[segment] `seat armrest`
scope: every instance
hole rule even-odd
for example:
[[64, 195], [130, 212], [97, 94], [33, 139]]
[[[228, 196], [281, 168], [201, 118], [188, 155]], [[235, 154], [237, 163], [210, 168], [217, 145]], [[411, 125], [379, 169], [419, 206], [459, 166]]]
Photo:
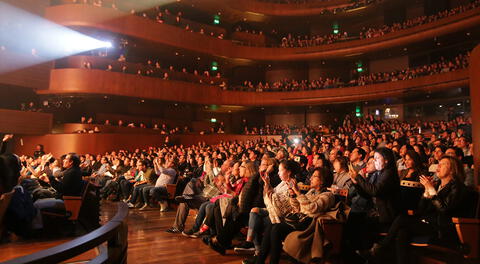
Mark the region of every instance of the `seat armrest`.
[[480, 224], [480, 219], [474, 218], [458, 218], [455, 217], [451, 219], [454, 224]]

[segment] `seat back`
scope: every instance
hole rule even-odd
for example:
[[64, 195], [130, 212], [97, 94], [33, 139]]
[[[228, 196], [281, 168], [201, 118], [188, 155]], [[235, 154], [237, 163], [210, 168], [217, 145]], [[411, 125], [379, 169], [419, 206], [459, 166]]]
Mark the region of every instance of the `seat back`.
[[423, 189], [424, 188], [422, 184], [420, 182], [404, 180], [401, 180], [400, 182], [400, 186], [407, 187], [415, 188], [419, 188]]
[[400, 194], [402, 210], [405, 211], [412, 210], [416, 210], [424, 191], [424, 187], [420, 182], [404, 180], [400, 180]]
[[11, 191], [7, 193], [5, 193], [0, 196], [0, 238], [2, 234], [4, 229], [4, 217], [7, 209], [9, 205], [14, 192], [14, 190]]
[[472, 192], [473, 196], [469, 196], [466, 198], [475, 200], [469, 205], [472, 205], [474, 209], [471, 211], [473, 218], [452, 218], [452, 221], [455, 225], [458, 237], [464, 248], [464, 258], [472, 260], [480, 260], [480, 196], [478, 189], [476, 192]]
[[69, 211], [71, 215], [69, 216], [68, 220], [73, 221], [79, 220], [78, 219], [80, 212], [81, 207], [87, 193], [90, 186], [90, 182], [87, 182], [84, 187], [82, 194], [82, 196], [63, 196], [64, 204], [65, 204], [65, 208], [68, 213]]
[[175, 198], [176, 188], [177, 184], [166, 184], [166, 186], [168, 194], [168, 199], [173, 200]]
[[329, 255], [337, 255], [341, 253], [341, 249], [343, 232], [343, 223], [330, 219], [321, 219], [321, 223], [324, 233], [326, 241], [327, 240], [331, 243], [331, 247], [329, 251], [328, 250]]

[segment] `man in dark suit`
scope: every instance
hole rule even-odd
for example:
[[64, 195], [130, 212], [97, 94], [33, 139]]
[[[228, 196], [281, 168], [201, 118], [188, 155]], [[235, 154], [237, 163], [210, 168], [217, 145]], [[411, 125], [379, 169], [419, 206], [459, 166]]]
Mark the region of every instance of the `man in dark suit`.
[[60, 197], [64, 195], [69, 196], [81, 196], [83, 184], [81, 170], [79, 166], [80, 164], [80, 159], [78, 155], [74, 153], [68, 153], [63, 161], [63, 166], [64, 170], [57, 175], [61, 181], [57, 180], [55, 176], [50, 176], [49, 178], [51, 186], [56, 190]]

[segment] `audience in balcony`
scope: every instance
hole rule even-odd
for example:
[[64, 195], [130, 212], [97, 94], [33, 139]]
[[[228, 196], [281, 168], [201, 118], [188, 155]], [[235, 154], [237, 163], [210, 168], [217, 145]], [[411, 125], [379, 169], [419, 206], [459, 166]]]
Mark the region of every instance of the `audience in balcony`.
[[161, 78], [165, 80], [177, 80], [195, 82], [212, 85], [220, 85], [225, 82], [220, 72], [212, 74], [207, 70], [203, 70], [203, 75], [199, 75], [198, 71], [203, 69], [194, 69], [191, 73], [183, 66], [180, 71], [171, 65], [167, 68], [162, 68], [159, 60], [151, 59], [146, 60], [145, 64], [139, 63], [133, 59], [127, 59], [125, 55], [121, 54], [116, 61], [107, 62], [104, 60], [100, 61], [97, 65], [93, 62], [95, 58], [91, 58], [83, 62], [82, 67], [86, 69], [100, 69], [111, 72], [118, 72], [134, 74], [141, 76], [145, 76]]
[[315, 46], [332, 44], [338, 42], [350, 40], [349, 39], [348, 33], [344, 31], [343, 33], [320, 35], [308, 36], [310, 35], [300, 36], [293, 37], [291, 33], [282, 38], [280, 46], [286, 48], [309, 47]]
[[441, 11], [436, 14], [428, 16], [422, 16], [410, 19], [405, 21], [401, 23], [395, 23], [391, 25], [384, 25], [378, 28], [363, 28], [360, 34], [360, 39], [379, 37], [391, 33], [414, 27], [433, 22], [437, 21], [437, 20], [465, 12], [469, 10], [474, 9], [480, 6], [480, 0], [475, 0], [470, 3], [463, 5], [447, 10]]
[[[174, 134], [189, 133], [190, 129], [188, 126], [184, 126], [182, 130], [179, 126], [171, 127], [164, 123], [159, 126], [156, 122], [152, 125], [148, 125], [142, 122], [131, 122], [126, 125], [126, 127], [158, 130], [159, 133], [164, 135], [169, 134]], [[103, 124], [95, 122], [92, 116], [88, 118], [84, 116], [81, 116], [80, 121], [81, 124], [88, 124], [95, 125], [93, 128], [86, 128], [79, 130], [75, 131], [75, 133], [99, 133], [101, 132], [100, 128], [96, 125], [108, 125], [108, 126], [112, 125], [109, 119], [106, 119]], [[117, 127], [123, 127], [125, 123], [121, 118], [117, 122]], [[225, 127], [222, 125], [223, 129]]]
[[380, 83], [391, 82], [414, 79], [419, 77], [449, 72], [464, 69], [468, 67], [469, 63], [470, 51], [466, 54], [461, 54], [450, 60], [441, 57], [439, 61], [428, 65], [419, 66], [414, 68], [409, 68], [402, 70], [389, 72], [365, 74], [349, 81], [341, 81], [340, 78], [320, 78], [316, 80], [291, 80], [285, 79], [281, 81], [277, 81], [272, 83], [264, 82], [266, 83], [260, 82], [255, 86], [251, 81], [246, 81], [240, 86], [232, 86], [231, 88], [235, 90], [252, 91], [260, 92], [267, 91], [299, 91], [334, 88], [350, 86], [360, 86]]

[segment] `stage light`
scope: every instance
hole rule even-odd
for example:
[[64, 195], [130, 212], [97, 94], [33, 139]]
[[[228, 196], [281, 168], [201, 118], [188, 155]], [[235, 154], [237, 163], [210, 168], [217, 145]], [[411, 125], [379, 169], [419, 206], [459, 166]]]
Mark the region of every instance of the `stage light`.
[[294, 138], [293, 140], [294, 144], [299, 144], [300, 143], [300, 139], [298, 138]]
[[112, 47], [112, 43], [110, 42], [104, 42], [104, 46], [107, 48], [111, 48]]
[[14, 71], [26, 67], [69, 56], [91, 50], [113, 47], [110, 41], [99, 40], [91, 37], [33, 14], [21, 9], [12, 6], [4, 2], [0, 2], [0, 23], [0, 32], [0, 42], [9, 53], [7, 58], [0, 59], [0, 73], [4, 73]]

